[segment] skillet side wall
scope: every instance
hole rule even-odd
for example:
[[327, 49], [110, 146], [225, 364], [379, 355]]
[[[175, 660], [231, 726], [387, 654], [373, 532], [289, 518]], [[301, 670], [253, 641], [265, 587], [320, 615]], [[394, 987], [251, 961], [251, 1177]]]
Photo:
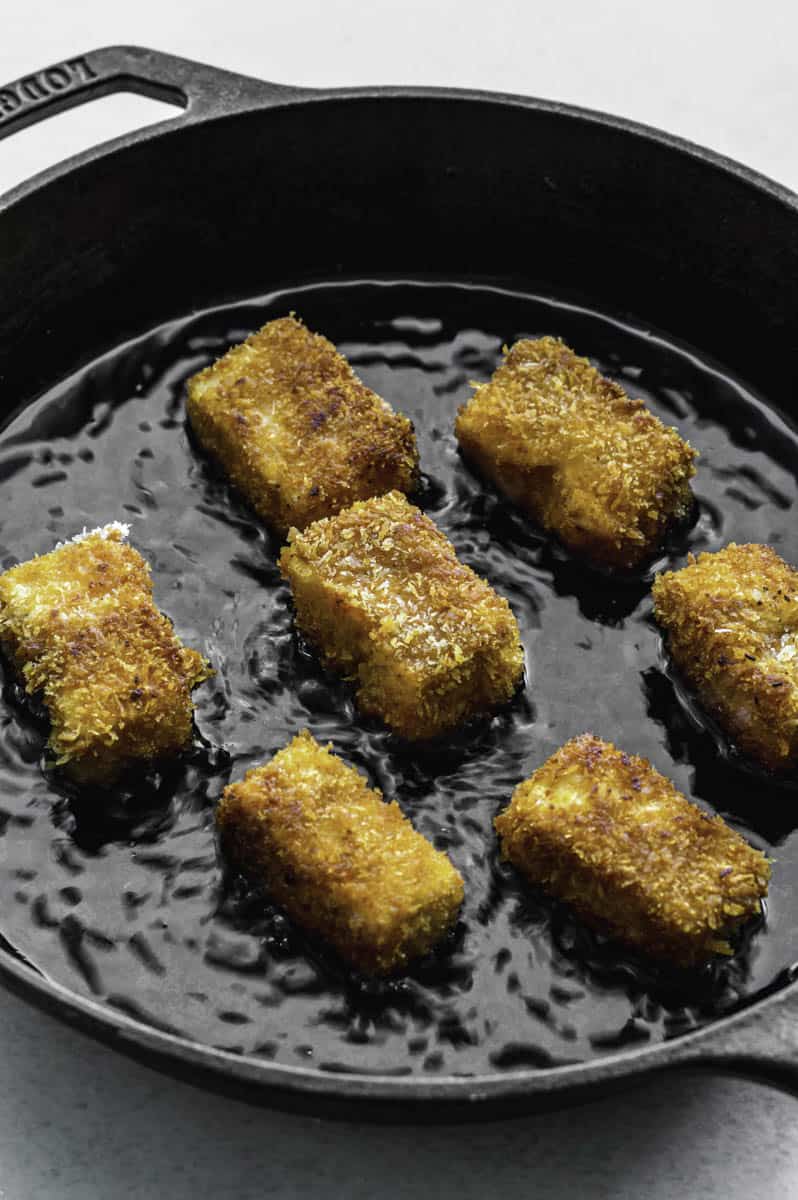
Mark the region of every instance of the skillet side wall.
[[798, 379], [795, 353], [798, 300], [798, 213], [793, 205], [700, 157], [601, 120], [514, 103], [441, 94], [437, 97], [380, 95], [304, 99], [282, 106], [198, 123], [120, 148], [37, 189], [0, 214], [0, 368], [2, 416], [100, 350], [170, 316], [308, 277], [388, 276], [522, 280], [525, 289], [575, 295], [606, 311], [629, 312], [713, 354], [789, 414]]

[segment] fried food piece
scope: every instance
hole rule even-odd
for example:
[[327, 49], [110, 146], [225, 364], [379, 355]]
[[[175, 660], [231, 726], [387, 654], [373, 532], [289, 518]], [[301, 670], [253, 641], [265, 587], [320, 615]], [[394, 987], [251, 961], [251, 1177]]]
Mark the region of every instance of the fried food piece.
[[504, 855], [533, 882], [571, 905], [588, 922], [649, 955], [683, 966], [695, 965], [712, 955], [734, 953], [727, 939], [745, 920], [759, 914], [770, 876], [769, 860], [750, 846], [718, 816], [710, 816], [691, 803], [645, 759], [622, 752], [588, 733], [570, 740], [516, 789], [508, 808], [495, 819]]
[[203, 447], [222, 464], [228, 476], [262, 518], [280, 534], [335, 513], [354, 502], [395, 489], [411, 491], [417, 482], [418, 452], [412, 423], [357, 379], [349, 363], [324, 336], [312, 333], [299, 321], [292, 316], [271, 321], [188, 382], [187, 418]]
[[631, 399], [620, 385], [606, 378], [556, 337], [518, 341], [509, 351], [489, 382], [480, 386], [459, 412], [455, 429], [462, 450], [498, 488], [570, 548], [605, 566], [631, 568], [652, 554], [670, 521], [686, 517], [693, 502], [688, 480], [694, 475], [695, 452], [674, 428], [666, 427], [638, 400]]
[[798, 573], [769, 546], [758, 544], [737, 545], [732, 543], [719, 552], [690, 556], [688, 567], [659, 575], [653, 585], [654, 613], [666, 634], [671, 657], [704, 706], [743, 751], [765, 767], [777, 771], [794, 767], [798, 758]]
[[338, 954], [363, 972], [388, 975], [433, 948], [454, 924], [464, 893], [462, 878], [444, 853], [438, 851], [409, 823], [396, 802], [384, 803], [378, 790], [370, 788], [363, 776], [303, 731], [268, 763], [249, 771], [243, 780], [226, 787], [216, 818], [226, 848], [243, 871], [264, 887], [300, 926], [332, 943]]
[[52, 720], [49, 748], [57, 764], [78, 782], [110, 785], [127, 765], [176, 754], [190, 742], [192, 724], [191, 689], [212, 674], [202, 656], [181, 644], [169, 620], [153, 605], [149, 565], [137, 551], [125, 543], [128, 527], [117, 522], [79, 536], [0, 575], [0, 643], [20, 674], [28, 694], [41, 693]]
[[430, 738], [511, 699], [524, 670], [518, 625], [506, 600], [495, 593], [488, 583], [459, 561], [450, 542], [431, 520], [396, 491], [384, 496], [357, 503], [332, 518], [315, 523], [303, 533], [294, 530], [280, 557], [280, 569], [292, 586], [298, 629], [321, 650], [325, 663], [356, 679], [358, 704], [366, 714], [375, 714], [408, 739]]

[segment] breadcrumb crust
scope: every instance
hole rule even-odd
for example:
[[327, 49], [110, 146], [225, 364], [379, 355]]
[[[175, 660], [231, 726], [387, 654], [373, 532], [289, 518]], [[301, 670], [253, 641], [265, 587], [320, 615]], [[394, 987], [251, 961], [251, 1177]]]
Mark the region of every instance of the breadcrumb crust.
[[741, 923], [760, 913], [770, 874], [769, 861], [716, 816], [710, 816], [691, 803], [644, 758], [627, 754], [588, 733], [570, 740], [515, 790], [509, 806], [494, 820], [504, 856], [533, 882], [573, 906], [586, 922], [653, 956], [684, 967], [697, 964], [714, 954], [732, 954], [728, 938]]
[[459, 411], [455, 427], [461, 449], [499, 488], [546, 529], [557, 534], [565, 545], [602, 565], [631, 569], [653, 554], [669, 522], [686, 516], [693, 502], [688, 480], [694, 475], [695, 450], [672, 428], [664, 426], [640, 401], [630, 398], [619, 384], [608, 379], [556, 337], [515, 342], [488, 383], [477, 387], [473, 396]]
[[666, 632], [669, 651], [686, 681], [693, 687], [704, 706], [743, 751], [768, 769], [779, 771], [794, 767], [798, 759], [798, 573], [768, 545], [732, 543], [719, 552], [690, 556], [686, 568], [658, 575], [653, 586], [655, 618]]
[[222, 464], [228, 476], [262, 518], [282, 535], [292, 526], [301, 528], [356, 501], [394, 489], [411, 492], [418, 480], [418, 454], [413, 425], [359, 380], [348, 362], [325, 337], [310, 332], [299, 320], [291, 316], [271, 321], [188, 382], [187, 418], [203, 447]]
[[116, 523], [81, 535], [0, 575], [0, 643], [21, 675], [27, 694], [41, 693], [51, 718], [50, 750], [54, 758], [78, 782], [109, 785], [127, 765], [178, 753], [190, 741], [193, 711], [190, 690], [213, 673], [198, 652], [183, 647], [170, 622], [154, 605], [148, 564], [138, 552], [123, 541], [128, 527]]
[[293, 530], [280, 558], [280, 570], [291, 584], [299, 629], [320, 651], [326, 663], [357, 681], [359, 708], [377, 716], [409, 740], [429, 738], [454, 727], [476, 714], [486, 712], [511, 698], [524, 670], [518, 625], [507, 601], [458, 559], [450, 542], [431, 520], [396, 491], [355, 505], [302, 531]]
[[248, 771], [243, 780], [226, 787], [216, 818], [226, 850], [243, 871], [265, 888], [299, 925], [328, 941], [341, 956], [363, 972], [389, 975], [430, 950], [454, 924], [464, 893], [463, 880], [446, 855], [436, 849], [409, 823], [396, 802], [384, 803], [378, 790], [370, 788], [362, 775], [303, 730], [267, 764]]

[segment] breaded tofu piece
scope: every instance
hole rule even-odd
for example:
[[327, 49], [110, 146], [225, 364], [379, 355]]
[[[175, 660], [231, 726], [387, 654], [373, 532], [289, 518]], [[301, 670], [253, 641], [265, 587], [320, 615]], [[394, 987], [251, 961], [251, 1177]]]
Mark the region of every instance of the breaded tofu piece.
[[714, 954], [732, 954], [728, 938], [743, 922], [759, 914], [770, 876], [770, 862], [718, 817], [708, 815], [691, 803], [644, 758], [624, 753], [589, 733], [570, 740], [515, 790], [508, 808], [495, 819], [503, 855], [536, 885], [571, 905], [587, 922], [651, 956], [681, 966], [695, 965]]
[[216, 815], [225, 848], [242, 871], [265, 888], [299, 925], [329, 942], [342, 957], [363, 972], [389, 975], [433, 948], [453, 926], [464, 896], [463, 880], [448, 858], [415, 830], [396, 802], [384, 803], [380, 791], [370, 788], [363, 776], [303, 731], [266, 764], [249, 771], [242, 781], [227, 786]]
[[703, 706], [743, 751], [765, 767], [775, 771], [793, 768], [798, 760], [798, 573], [769, 546], [759, 544], [731, 545], [718, 552], [691, 556], [687, 567], [659, 575], [653, 584], [654, 614], [667, 636], [667, 648], [685, 680], [695, 691]]
[[546, 337], [514, 343], [488, 383], [480, 386], [459, 412], [455, 430], [462, 450], [496, 486], [568, 547], [605, 566], [630, 569], [652, 555], [670, 522], [684, 518], [691, 509], [695, 451], [674, 429], [664, 425], [638, 400], [630, 398], [619, 384], [608, 379], [556, 337]]
[[154, 606], [149, 566], [141, 555], [125, 542], [129, 527], [117, 522], [79, 536], [0, 575], [0, 643], [22, 678], [27, 694], [40, 693], [52, 719], [49, 748], [56, 763], [78, 782], [109, 785], [126, 766], [176, 754], [190, 742], [192, 727], [191, 689], [212, 674], [199, 652], [183, 647], [168, 619]]
[[354, 505], [332, 518], [316, 522], [302, 533], [294, 529], [280, 559], [280, 569], [292, 586], [298, 629], [319, 649], [326, 664], [356, 680], [358, 704], [364, 713], [376, 715], [405, 738], [425, 740], [455, 727], [473, 715], [487, 712], [511, 698], [523, 674], [523, 655], [517, 622], [508, 604], [490, 585], [458, 560], [454, 548], [433, 522], [397, 491]]
[[336, 512], [354, 502], [395, 489], [411, 492], [418, 480], [418, 453], [413, 425], [358, 379], [348, 362], [325, 337], [310, 332], [300, 321], [291, 316], [271, 321], [216, 362], [189, 380], [187, 410], [190, 424], [202, 446], [220, 462], [228, 476], [260, 516], [281, 535]]

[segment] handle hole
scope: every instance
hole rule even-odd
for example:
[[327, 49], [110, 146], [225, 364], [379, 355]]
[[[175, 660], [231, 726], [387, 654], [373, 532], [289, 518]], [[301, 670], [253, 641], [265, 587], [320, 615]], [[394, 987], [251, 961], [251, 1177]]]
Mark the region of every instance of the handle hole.
[[43, 122], [14, 132], [13, 136], [0, 140], [0, 194], [55, 164], [101, 143], [175, 116], [186, 107], [176, 92], [174, 100], [156, 99], [133, 92], [117, 92], [111, 95], [88, 99], [75, 108], [49, 115]]

